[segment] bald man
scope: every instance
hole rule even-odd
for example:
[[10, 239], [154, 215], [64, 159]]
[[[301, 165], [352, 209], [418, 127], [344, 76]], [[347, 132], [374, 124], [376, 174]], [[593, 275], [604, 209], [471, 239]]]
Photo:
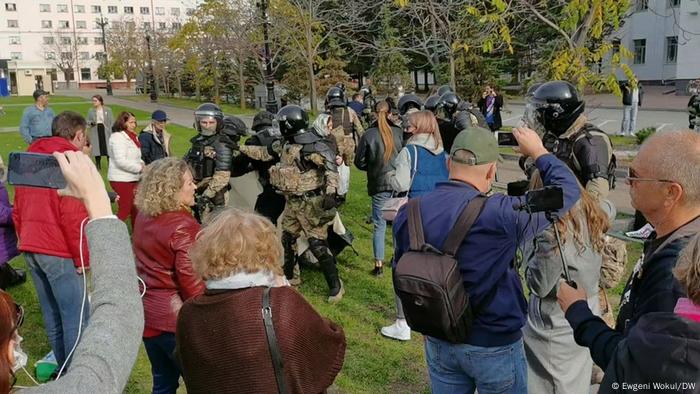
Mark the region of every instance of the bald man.
[[558, 293], [558, 301], [573, 330], [576, 341], [579, 345], [588, 347], [596, 364], [605, 368], [616, 351], [619, 343], [643, 315], [653, 312], [673, 312], [678, 299], [686, 295], [672, 273], [679, 255], [691, 237], [700, 231], [700, 142], [700, 134], [687, 130], [657, 133], [645, 141], [630, 167], [627, 182], [630, 186], [630, 195], [633, 207], [643, 213], [656, 230], [645, 243], [644, 252], [627, 282], [621, 300], [615, 329], [611, 329], [588, 308], [585, 292], [561, 283]]

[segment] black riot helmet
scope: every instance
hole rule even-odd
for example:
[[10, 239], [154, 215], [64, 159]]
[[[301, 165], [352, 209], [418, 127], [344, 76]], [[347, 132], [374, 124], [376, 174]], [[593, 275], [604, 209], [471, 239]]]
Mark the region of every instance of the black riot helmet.
[[346, 90], [345, 84], [343, 82], [339, 82], [334, 85], [334, 86], [341, 89], [343, 92], [344, 94]]
[[439, 87], [436, 94], [439, 96], [441, 96], [449, 92], [454, 92], [450, 85], [443, 85]]
[[441, 95], [438, 104], [438, 109], [443, 111], [445, 116], [448, 118], [451, 118], [457, 110], [461, 100], [455, 93], [450, 91]]
[[338, 87], [333, 87], [328, 90], [326, 95], [326, 99], [325, 104], [327, 109], [338, 107], [343, 107], [347, 104], [344, 91]]
[[527, 90], [525, 96], [526, 99], [532, 96], [534, 93], [534, 92], [543, 84], [538, 82], [531, 85]]
[[291, 139], [296, 136], [307, 132], [308, 124], [309, 120], [307, 112], [297, 105], [287, 105], [281, 109], [277, 114], [277, 119], [282, 136], [288, 139]]
[[421, 99], [417, 96], [413, 94], [405, 94], [399, 99], [398, 104], [398, 109], [400, 114], [404, 115], [411, 109], [421, 110], [423, 104]]
[[438, 105], [440, 98], [440, 96], [436, 95], [432, 95], [427, 98], [424, 104], [424, 109], [432, 112], [435, 113], [437, 112]]
[[363, 98], [369, 95], [372, 95], [372, 90], [371, 86], [365, 85], [363, 85], [360, 90], [360, 94], [361, 92], [363, 96]]
[[275, 119], [275, 115], [267, 111], [260, 111], [254, 116], [252, 126], [252, 130], [256, 132], [268, 127], [272, 127]]
[[532, 120], [534, 127], [540, 126], [546, 131], [558, 136], [567, 131], [583, 112], [585, 108], [585, 103], [581, 98], [575, 86], [568, 82], [564, 81], [550, 81], [543, 84], [535, 90], [531, 96], [527, 98], [527, 118]]
[[[195, 120], [195, 124], [197, 131], [205, 135], [212, 135], [217, 132], [221, 130], [223, 126], [223, 120], [224, 116], [222, 111], [219, 106], [213, 103], [204, 103], [197, 107], [194, 112]], [[201, 119], [211, 117], [216, 120], [216, 129], [212, 131], [210, 130], [202, 130], [200, 123]]]
[[247, 135], [247, 127], [243, 121], [239, 118], [235, 116], [225, 116], [223, 120], [223, 125], [222, 132], [229, 137], [236, 141], [241, 137]]

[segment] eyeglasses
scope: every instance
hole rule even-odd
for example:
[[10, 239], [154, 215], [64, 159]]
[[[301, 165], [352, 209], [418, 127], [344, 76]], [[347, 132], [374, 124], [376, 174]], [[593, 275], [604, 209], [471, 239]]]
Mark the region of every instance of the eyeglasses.
[[629, 175], [626, 179], [625, 181], [628, 185], [632, 186], [635, 182], [650, 182], [671, 183], [678, 183], [678, 182], [671, 180], [651, 178], [647, 178], [639, 177], [636, 176], [636, 172], [632, 169], [629, 170]]

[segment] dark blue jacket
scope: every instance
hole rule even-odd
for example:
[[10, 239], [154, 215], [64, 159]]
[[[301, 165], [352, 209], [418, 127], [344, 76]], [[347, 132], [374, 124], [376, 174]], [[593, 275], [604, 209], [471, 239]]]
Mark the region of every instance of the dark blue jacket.
[[[512, 264], [518, 244], [531, 239], [550, 225], [542, 213], [530, 215], [513, 209], [514, 204], [523, 204], [524, 198], [495, 194], [488, 199], [482, 212], [456, 254], [466, 289], [472, 300], [472, 307], [478, 305], [495, 285], [497, 290], [493, 299], [476, 318], [470, 335], [466, 342], [472, 345], [487, 347], [501, 346], [514, 343], [522, 337], [521, 328], [525, 324], [526, 304], [518, 272]], [[449, 232], [468, 202], [479, 193], [473, 186], [459, 181], [440, 182], [435, 190], [419, 198], [426, 242], [441, 249]], [[564, 208], [559, 212], [560, 216], [570, 209], [580, 198], [579, 187], [575, 177], [565, 164], [550, 153], [540, 157], [535, 163], [541, 174], [545, 185], [557, 185], [562, 187], [564, 192]], [[398, 212], [393, 228], [395, 239], [395, 262], [409, 249], [409, 237], [406, 205]]]
[[[628, 280], [623, 293], [615, 329], [609, 328], [606, 323], [592, 313], [585, 301], [579, 301], [571, 305], [565, 315], [574, 331], [574, 338], [578, 344], [589, 348], [594, 362], [601, 367], [607, 366], [616, 351], [618, 344], [627, 336], [630, 329], [645, 315], [652, 312], [673, 312], [678, 299], [686, 295], [680, 284], [674, 277], [672, 271], [682, 250], [688, 242], [700, 229], [700, 217], [673, 232], [666, 245], [662, 245], [651, 254], [646, 253], [641, 270], [635, 270]], [[651, 241], [647, 241], [644, 249], [648, 251]]]
[[349, 107], [355, 111], [357, 115], [362, 116], [363, 111], [364, 107], [364, 104], [357, 102], [353, 100], [348, 103], [348, 107]]
[[17, 238], [12, 217], [12, 207], [10, 203], [8, 194], [4, 184], [1, 180], [0, 182], [0, 266], [3, 265], [19, 254], [17, 246]]

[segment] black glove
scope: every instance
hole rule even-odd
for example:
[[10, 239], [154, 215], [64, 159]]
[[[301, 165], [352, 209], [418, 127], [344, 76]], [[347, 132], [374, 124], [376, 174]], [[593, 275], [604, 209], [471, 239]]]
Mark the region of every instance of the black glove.
[[283, 147], [283, 141], [280, 139], [276, 139], [276, 140], [269, 144], [267, 147], [268, 152], [271, 156], [279, 158], [281, 155]]
[[337, 196], [334, 194], [326, 194], [323, 199], [322, 202], [321, 207], [325, 210], [329, 210], [335, 208], [339, 205]]

